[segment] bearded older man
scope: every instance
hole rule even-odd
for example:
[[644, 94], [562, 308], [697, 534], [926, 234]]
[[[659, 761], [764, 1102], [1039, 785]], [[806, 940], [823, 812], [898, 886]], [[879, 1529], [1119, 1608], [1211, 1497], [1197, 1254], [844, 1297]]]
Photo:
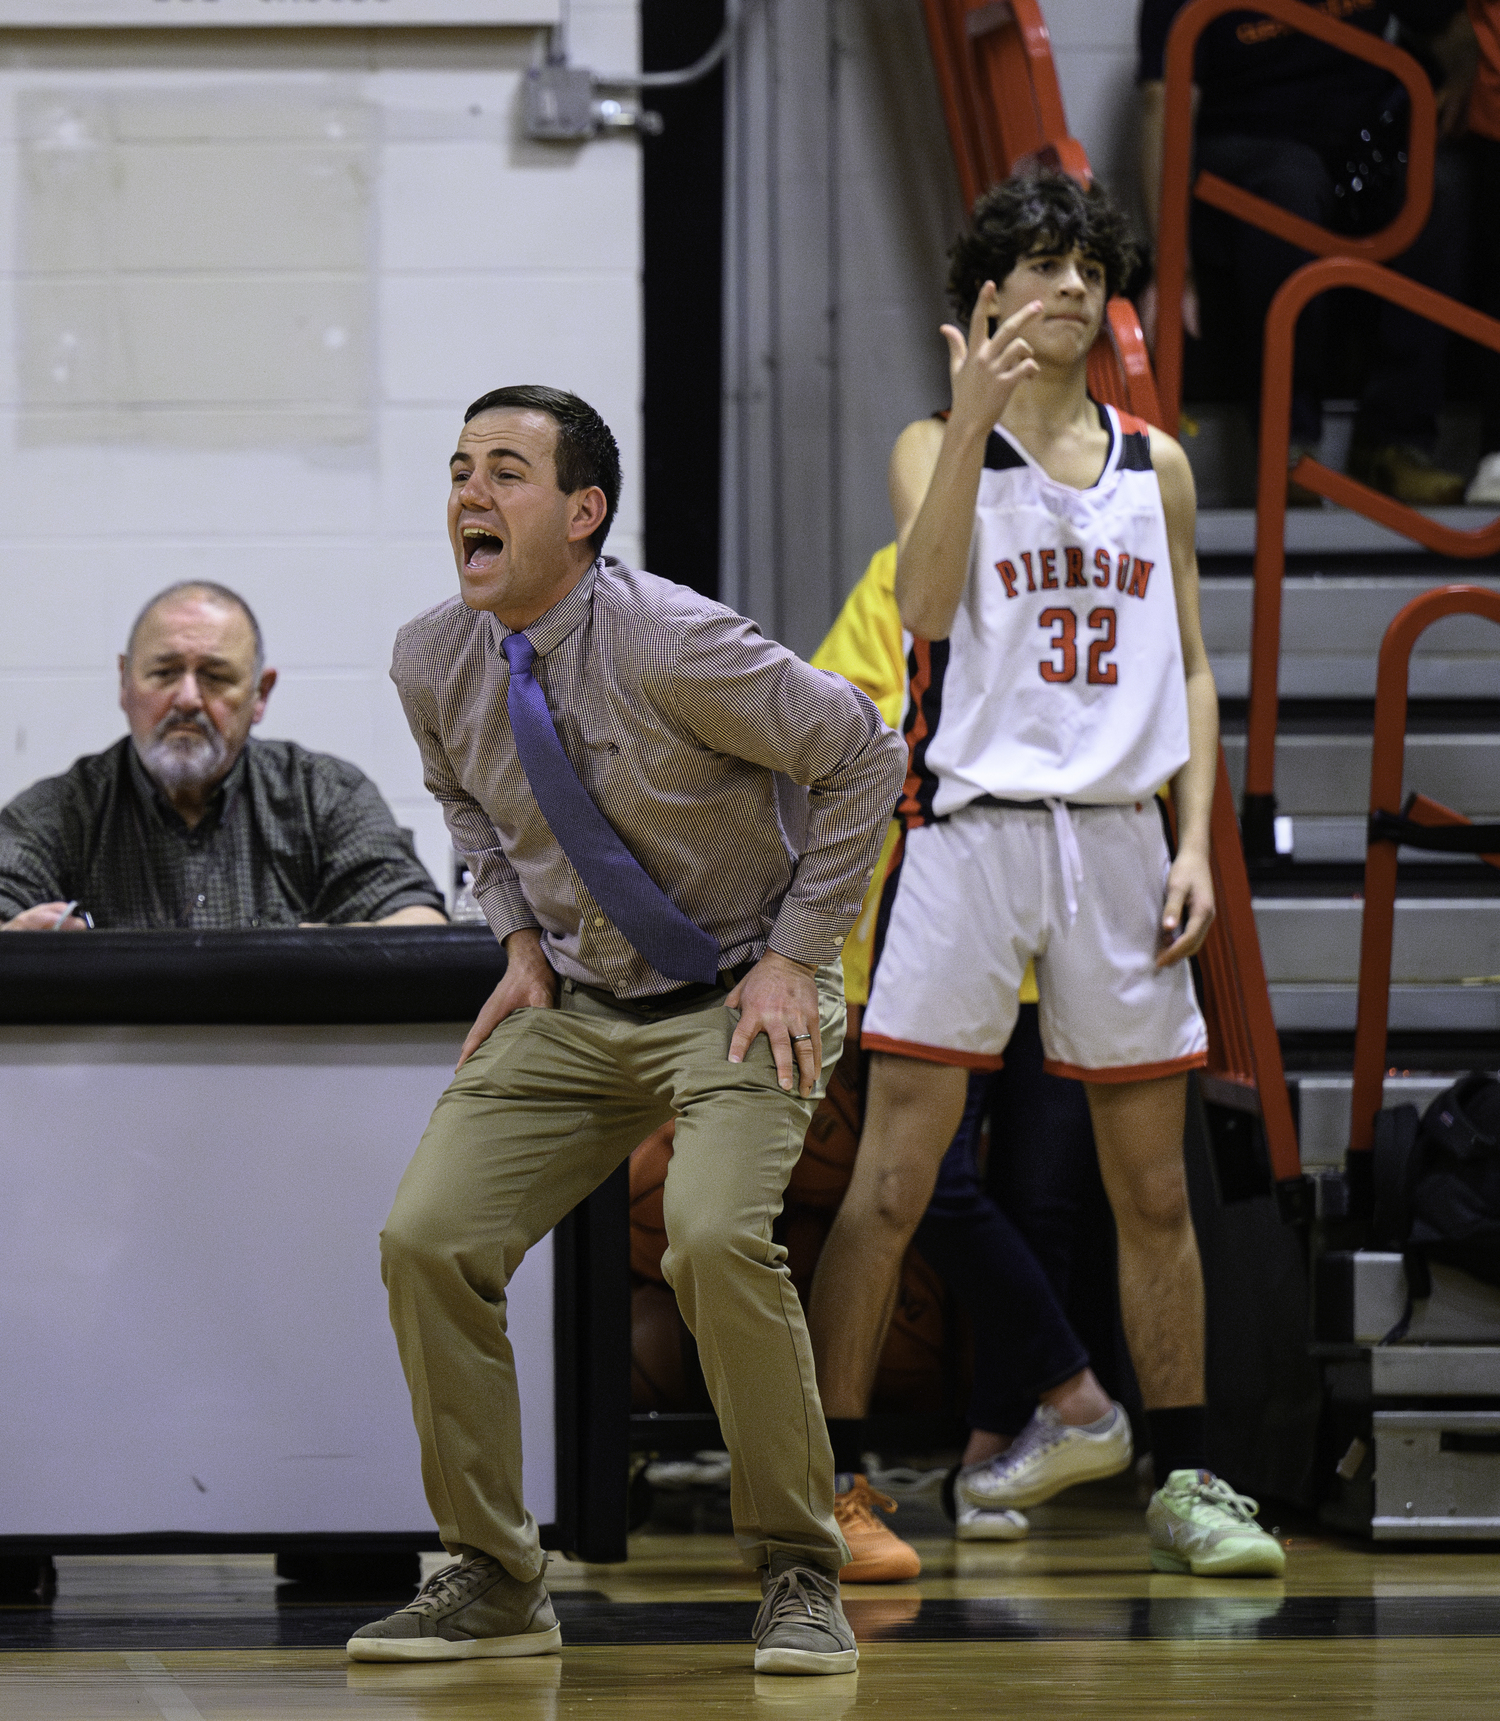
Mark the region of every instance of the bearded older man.
[[119, 661], [120, 702], [131, 732], [104, 753], [79, 758], [64, 774], [35, 783], [0, 811], [0, 931], [78, 930], [89, 923], [108, 929], [275, 927], [311, 923], [443, 923], [443, 899], [373, 784], [355, 766], [290, 742], [251, 739], [278, 675], [265, 665], [260, 625], [241, 596], [213, 582], [184, 582], [162, 591], [140, 611]]

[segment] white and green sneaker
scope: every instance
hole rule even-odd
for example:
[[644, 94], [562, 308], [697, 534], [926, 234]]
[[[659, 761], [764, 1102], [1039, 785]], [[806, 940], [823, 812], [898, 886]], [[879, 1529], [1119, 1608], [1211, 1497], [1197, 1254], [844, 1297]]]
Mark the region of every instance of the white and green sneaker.
[[1164, 1486], [1156, 1491], [1147, 1507], [1146, 1519], [1151, 1545], [1151, 1564], [1154, 1570], [1205, 1577], [1230, 1576], [1283, 1576], [1286, 1556], [1280, 1544], [1256, 1523], [1257, 1501], [1236, 1493], [1228, 1483], [1205, 1470], [1182, 1469], [1171, 1472]]

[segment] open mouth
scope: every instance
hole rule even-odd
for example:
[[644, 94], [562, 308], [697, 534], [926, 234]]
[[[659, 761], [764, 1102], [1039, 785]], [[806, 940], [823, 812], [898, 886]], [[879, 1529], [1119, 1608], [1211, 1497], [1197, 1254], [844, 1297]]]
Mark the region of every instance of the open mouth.
[[504, 540], [483, 528], [470, 526], [463, 528], [464, 568], [478, 571], [493, 565], [504, 548]]

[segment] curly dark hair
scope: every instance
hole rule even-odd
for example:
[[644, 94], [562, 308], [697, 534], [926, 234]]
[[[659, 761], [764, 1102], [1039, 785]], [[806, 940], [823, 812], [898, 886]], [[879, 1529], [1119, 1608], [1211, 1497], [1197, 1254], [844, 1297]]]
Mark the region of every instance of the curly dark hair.
[[566, 495], [597, 485], [603, 491], [607, 504], [605, 517], [589, 540], [596, 555], [601, 552], [616, 513], [621, 487], [619, 448], [607, 424], [595, 409], [574, 394], [541, 385], [514, 385], [490, 391], [469, 405], [464, 417], [465, 424], [481, 413], [493, 410], [528, 410], [546, 413], [558, 427], [554, 463], [557, 486]]
[[1001, 285], [1021, 259], [1041, 251], [1064, 253], [1078, 250], [1104, 267], [1108, 295], [1119, 294], [1134, 267], [1138, 253], [1126, 217], [1097, 181], [1086, 188], [1061, 169], [1045, 167], [1023, 170], [985, 192], [974, 205], [970, 228], [952, 245], [947, 290], [949, 302], [961, 321], [967, 322], [987, 278]]

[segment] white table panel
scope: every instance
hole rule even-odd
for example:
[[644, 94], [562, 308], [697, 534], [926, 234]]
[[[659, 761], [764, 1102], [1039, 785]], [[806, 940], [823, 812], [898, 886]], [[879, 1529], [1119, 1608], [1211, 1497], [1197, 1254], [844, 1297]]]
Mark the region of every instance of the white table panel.
[[[0, 1399], [0, 1536], [430, 1532], [414, 1429], [380, 1279], [378, 1236], [402, 1171], [452, 1070], [465, 1025], [357, 1027], [37, 1027], [0, 1029], [0, 1325], [6, 1388]], [[556, 1516], [551, 1238], [531, 1252], [511, 1288], [508, 1320], [522, 1392], [527, 1502], [541, 1524]]]

